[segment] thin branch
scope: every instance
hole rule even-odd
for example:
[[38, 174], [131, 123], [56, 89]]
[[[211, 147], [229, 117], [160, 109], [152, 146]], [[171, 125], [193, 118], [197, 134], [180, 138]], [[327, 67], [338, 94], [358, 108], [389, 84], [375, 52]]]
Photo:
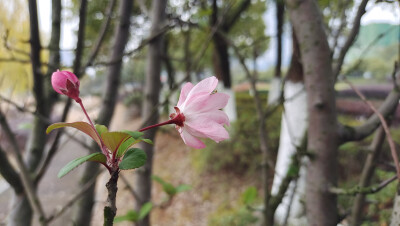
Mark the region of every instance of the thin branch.
[[137, 0], [139, 7], [142, 12], [145, 16], [146, 17], [148, 18], [149, 16], [149, 12], [143, 0]]
[[116, 0], [111, 0], [108, 5], [106, 11], [106, 16], [107, 16], [102, 25], [100, 31], [99, 35], [89, 55], [87, 62], [80, 70], [80, 74], [85, 72], [86, 68], [92, 65], [97, 55], [104, 40], [106, 32], [107, 31], [111, 21], [112, 15], [112, 13], [114, 9], [116, 4]]
[[[340, 144], [348, 141], [352, 141], [361, 140], [373, 133], [380, 124], [381, 120], [377, 114], [375, 114], [368, 118], [368, 119], [365, 123], [359, 126], [353, 127], [340, 125], [339, 123], [338, 130], [340, 140]], [[400, 91], [398, 87], [398, 81], [399, 73], [397, 65], [395, 65], [392, 75], [393, 79], [394, 87], [393, 89], [386, 98], [379, 108], [380, 114], [386, 117], [396, 110], [399, 103], [400, 95]]]
[[123, 174], [120, 174], [120, 177], [125, 184], [128, 190], [132, 195], [138, 202], [142, 202], [140, 197], [139, 196], [135, 191], [133, 187], [129, 184], [129, 182]]
[[9, 29], [6, 29], [5, 34], [3, 36], [3, 41], [5, 49], [6, 49], [12, 52], [16, 52], [16, 53], [24, 55], [28, 57], [30, 57], [30, 53], [18, 48], [14, 47], [11, 46], [8, 41], [9, 35]]
[[0, 62], [14, 62], [24, 64], [29, 64], [32, 62], [29, 60], [27, 60], [19, 58], [13, 57], [9, 57], [11, 58], [0, 58]]
[[31, 114], [38, 117], [45, 122], [49, 123], [51, 121], [46, 117], [37, 112], [33, 111], [29, 109], [24, 106], [21, 106], [15, 102], [8, 98], [0, 94], [0, 100], [1, 100], [11, 105], [16, 108], [19, 112], [23, 112]]
[[336, 64], [333, 71], [334, 78], [337, 78], [341, 70], [344, 60], [345, 57], [348, 51], [352, 45], [356, 38], [360, 28], [360, 24], [361, 18], [364, 14], [366, 11], [366, 6], [368, 2], [368, 0], [362, 0], [358, 8], [357, 13], [353, 21], [353, 26], [347, 39], [339, 54]]
[[238, 6], [233, 10], [231, 10], [232, 14], [228, 16], [227, 17], [224, 21], [222, 25], [222, 29], [223, 28], [225, 32], [229, 31], [230, 29], [236, 22], [240, 17], [240, 16], [244, 11], [248, 9], [251, 4], [251, 0], [243, 0], [239, 3], [241, 4]]
[[[385, 133], [382, 127], [379, 128], [375, 133], [372, 143], [370, 144], [369, 151], [360, 176], [360, 180], [358, 184], [361, 188], [369, 186], [376, 168], [377, 164], [376, 164], [382, 151], [382, 146], [384, 142], [385, 138]], [[357, 194], [353, 203], [351, 214], [351, 217], [350, 217], [352, 225], [359, 225], [361, 220], [365, 201], [365, 194]]]
[[21, 171], [21, 179], [25, 189], [24, 190], [28, 197], [29, 202], [32, 207], [39, 216], [39, 220], [42, 225], [47, 225], [45, 221], [46, 217], [39, 199], [36, 194], [34, 186], [28, 170], [25, 165], [21, 154], [19, 150], [18, 143], [15, 136], [12, 131], [3, 113], [0, 110], [0, 123], [12, 146], [12, 149], [16, 157], [18, 167]]
[[384, 188], [397, 179], [397, 175], [394, 176], [382, 182], [376, 186], [366, 187], [360, 188], [362, 187], [357, 186], [353, 188], [347, 189], [337, 188], [333, 187], [329, 189], [329, 192], [340, 195], [347, 195], [366, 194], [372, 194], [378, 192]]
[[84, 185], [79, 192], [66, 203], [65, 203], [63, 207], [62, 207], [56, 212], [48, 217], [46, 220], [47, 223], [51, 223], [54, 220], [60, 216], [67, 210], [78, 200], [87, 192], [92, 185], [96, 182], [97, 178], [104, 170], [99, 170], [96, 175], [93, 175], [93, 178]]
[[377, 35], [374, 40], [371, 41], [368, 45], [360, 54], [356, 63], [351, 67], [344, 72], [344, 74], [349, 74], [360, 66], [364, 59], [364, 58], [367, 54], [377, 42], [388, 34], [396, 28], [398, 27], [394, 26], [392, 27], [391, 27], [385, 31]]
[[14, 189], [15, 193], [19, 194], [23, 192], [24, 190], [22, 182], [20, 177], [14, 167], [10, 162], [8, 158], [6, 153], [0, 145], [0, 175], [7, 181], [10, 186]]
[[392, 156], [393, 159], [396, 167], [397, 175], [397, 176], [400, 182], [400, 168], [399, 159], [396, 150], [395, 144], [391, 135], [389, 128], [385, 119], [382, 114], [378, 111], [372, 103], [366, 99], [366, 98], [352, 83], [345, 78], [344, 79], [344, 80], [357, 94], [374, 112], [379, 118], [381, 122], [383, 128], [386, 134], [388, 143], [389, 143], [390, 148]]
[[[341, 12], [340, 20], [341, 22], [336, 32], [333, 36], [333, 44], [332, 49], [331, 47], [333, 53], [334, 53], [338, 45], [338, 41], [341, 34], [344, 29], [347, 25], [347, 20], [346, 11], [347, 13], [346, 9], [352, 1], [351, 0], [347, 0], [342, 6], [343, 10]], [[341, 2], [338, 4], [340, 4]]]
[[167, 32], [169, 30], [175, 26], [173, 25], [165, 25], [164, 27], [160, 29], [157, 33], [141, 41], [141, 43], [136, 48], [125, 53], [121, 56], [120, 57], [116, 57], [106, 62], [99, 62], [92, 64], [95, 66], [108, 66], [113, 65], [121, 61], [123, 57], [128, 56], [130, 56], [134, 54], [142, 49], [151, 42], [156, 39], [160, 36]]

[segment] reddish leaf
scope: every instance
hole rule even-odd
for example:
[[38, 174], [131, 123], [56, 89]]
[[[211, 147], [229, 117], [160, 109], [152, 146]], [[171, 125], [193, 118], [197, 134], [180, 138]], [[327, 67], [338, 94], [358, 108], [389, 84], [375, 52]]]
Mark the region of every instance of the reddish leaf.
[[130, 138], [130, 135], [125, 133], [119, 132], [103, 132], [101, 135], [103, 141], [106, 147], [113, 153], [116, 151], [117, 151], [121, 144], [129, 138]]
[[101, 147], [101, 143], [100, 139], [97, 134], [95, 129], [92, 128], [91, 125], [85, 122], [79, 121], [80, 122], [66, 123], [55, 123], [49, 126], [46, 131], [47, 134], [51, 132], [52, 130], [65, 127], [72, 127], [77, 129], [85, 133], [90, 136], [93, 140], [97, 142], [100, 147]]

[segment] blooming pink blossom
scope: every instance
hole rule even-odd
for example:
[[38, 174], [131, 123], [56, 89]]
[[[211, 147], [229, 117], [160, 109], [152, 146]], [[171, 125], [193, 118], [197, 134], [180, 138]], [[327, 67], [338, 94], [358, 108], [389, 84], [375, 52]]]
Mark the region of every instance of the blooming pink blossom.
[[217, 142], [227, 139], [229, 139], [229, 135], [223, 125], [229, 125], [229, 118], [221, 109], [226, 107], [229, 97], [226, 93], [214, 93], [219, 80], [215, 77], [211, 77], [201, 81], [195, 86], [191, 83], [186, 83], [183, 87], [175, 110], [176, 112], [171, 114], [170, 117], [180, 134], [184, 142], [191, 147], [200, 149], [205, 147], [205, 144], [197, 138], [209, 138]]
[[79, 97], [79, 89], [80, 83], [76, 75], [71, 72], [67, 71], [60, 71], [58, 70], [52, 74], [51, 82], [54, 90], [58, 93], [65, 95], [73, 99], [77, 102], [80, 102], [81, 100]]

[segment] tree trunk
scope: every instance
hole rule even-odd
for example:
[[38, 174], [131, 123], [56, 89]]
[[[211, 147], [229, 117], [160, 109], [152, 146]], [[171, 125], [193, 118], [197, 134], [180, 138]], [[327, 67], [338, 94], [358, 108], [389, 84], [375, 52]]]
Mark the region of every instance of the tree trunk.
[[[163, 44], [163, 35], [161, 35], [149, 44], [148, 49], [146, 72], [146, 78], [144, 90], [144, 99], [142, 111], [142, 117], [145, 118], [150, 117], [145, 126], [156, 124], [159, 116], [158, 109], [153, 108], [158, 105], [161, 85], [160, 78], [162, 62]], [[144, 167], [138, 171], [137, 180], [137, 193], [141, 200], [137, 200], [136, 209], [139, 210], [144, 203], [151, 201], [151, 191], [152, 185], [151, 180], [154, 146], [143, 142], [140, 147], [147, 153], [147, 161]], [[151, 16], [152, 24], [150, 37], [157, 34], [165, 21], [167, 0], [160, 0], [152, 2]], [[154, 141], [156, 130], [152, 129], [145, 132], [145, 137]], [[136, 225], [141, 226], [146, 226], [150, 225], [150, 215], [148, 215]]]
[[[118, 90], [120, 82], [120, 77], [122, 66], [122, 58], [129, 36], [130, 20], [133, 4], [133, 0], [125, 0], [120, 3], [119, 15], [120, 13], [120, 19], [119, 24], [116, 28], [113, 50], [110, 59], [112, 63], [110, 67], [108, 68], [106, 90], [103, 94], [103, 99], [100, 112], [96, 123], [104, 125], [108, 127], [111, 121], [118, 95]], [[89, 225], [91, 220], [91, 214], [93, 206], [95, 185], [93, 184], [91, 187], [77, 204], [74, 210], [74, 225]], [[93, 164], [85, 164], [86, 168], [80, 182], [82, 186], [88, 182], [97, 172], [99, 167], [98, 163]], [[93, 150], [96, 150], [95, 145], [93, 145]]]
[[[34, 116], [33, 126], [27, 147], [26, 164], [29, 172], [33, 174], [37, 169], [42, 159], [47, 138], [47, 136], [45, 132], [48, 124], [43, 118], [49, 117], [52, 106], [57, 96], [50, 94], [51, 86], [43, 83], [49, 81], [43, 77], [41, 70], [41, 60], [40, 55], [41, 47], [39, 34], [39, 30], [36, 0], [31, 0], [29, 3], [30, 28], [31, 61], [34, 80], [34, 85], [33, 92], [35, 97], [37, 113], [41, 116]], [[51, 47], [49, 55], [49, 66], [47, 76], [51, 75], [52, 70], [59, 65], [60, 61], [59, 49], [60, 37], [61, 15], [61, 1], [57, 0], [52, 0], [52, 31], [49, 46]], [[7, 225], [17, 226], [20, 225], [30, 225], [32, 220], [32, 209], [25, 194], [23, 193], [14, 193], [12, 198], [10, 216]]]
[[312, 0], [287, 0], [287, 5], [290, 15], [290, 19], [295, 31], [297, 37], [299, 41], [305, 78], [305, 83], [307, 94], [307, 104], [309, 116], [308, 131], [308, 151], [314, 156], [308, 166], [306, 201], [307, 218], [311, 226], [317, 226], [323, 225], [325, 226], [336, 225], [338, 220], [337, 203], [337, 199], [336, 195], [329, 192], [329, 186], [337, 186], [337, 171], [338, 167], [337, 152], [338, 144], [337, 123], [335, 102], [334, 79], [332, 69], [331, 54], [323, 26], [321, 14], [316, 2]]
[[400, 185], [398, 185], [397, 188], [396, 194], [395, 196], [393, 209], [391, 218], [391, 222], [390, 226], [396, 226], [400, 225]]
[[[300, 48], [294, 32], [292, 32], [292, 37], [293, 49], [291, 61], [287, 75], [287, 80], [284, 87], [284, 111], [282, 114], [282, 120], [279, 147], [277, 161], [275, 167], [275, 175], [271, 192], [273, 196], [278, 193], [283, 177], [287, 175], [287, 172], [291, 163], [292, 156], [296, 154], [297, 147], [301, 145], [302, 140], [305, 134], [307, 126], [307, 96], [305, 90], [303, 79], [303, 69], [301, 63]], [[296, 221], [304, 215], [304, 208], [301, 203], [305, 193], [305, 185], [306, 171], [302, 169], [297, 181], [292, 181], [281, 203], [276, 210], [275, 217], [276, 222], [283, 225], [287, 220], [295, 224], [299, 224]]]
[[282, 38], [284, 19], [284, 4], [283, 0], [275, 0], [276, 4], [276, 13], [277, 25], [276, 29], [277, 33], [277, 42], [276, 57], [276, 61], [274, 77], [277, 78], [281, 78], [282, 50]]

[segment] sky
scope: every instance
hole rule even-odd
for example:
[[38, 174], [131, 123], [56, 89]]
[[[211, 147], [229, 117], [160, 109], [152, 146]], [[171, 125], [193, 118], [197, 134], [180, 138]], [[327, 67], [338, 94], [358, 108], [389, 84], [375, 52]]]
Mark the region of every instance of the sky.
[[[393, 7], [396, 3], [391, 4], [383, 3], [375, 4], [375, 1], [370, 1], [367, 7], [367, 11], [363, 17], [360, 24], [365, 25], [371, 23], [376, 23], [381, 22], [393, 24], [400, 24], [400, 11], [399, 7]], [[78, 26], [78, 20], [73, 20], [70, 19], [62, 24], [61, 49], [73, 49], [76, 43], [75, 32]], [[51, 0], [38, 0], [38, 4], [40, 28], [44, 33], [50, 33], [51, 25]], [[257, 65], [260, 70], [265, 70], [274, 65], [276, 40], [272, 37], [270, 47], [265, 54], [260, 57]], [[265, 32], [269, 36], [274, 37], [275, 22], [275, 8], [273, 4], [270, 4], [267, 11], [264, 16], [264, 20], [267, 28]], [[286, 65], [289, 63], [291, 47], [290, 34], [288, 31], [290, 27], [286, 25], [286, 33], [284, 38], [283, 57], [283, 64]], [[67, 0], [62, 0], [63, 7], [67, 6], [71, 2]], [[69, 16], [64, 9], [62, 17], [65, 18]], [[355, 5], [358, 5], [361, 0], [355, 0]]]

